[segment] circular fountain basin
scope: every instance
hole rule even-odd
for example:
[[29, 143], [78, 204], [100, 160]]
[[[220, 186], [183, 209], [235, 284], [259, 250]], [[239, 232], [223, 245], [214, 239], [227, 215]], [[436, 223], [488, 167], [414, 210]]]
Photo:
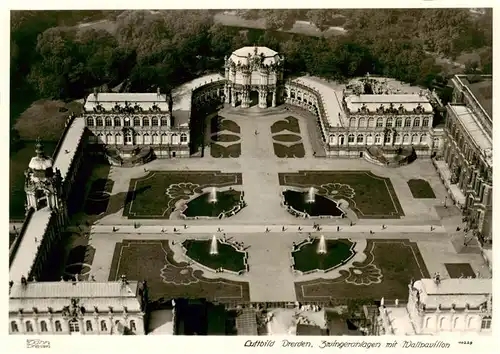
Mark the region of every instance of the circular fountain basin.
[[226, 214], [240, 204], [242, 199], [242, 192], [234, 190], [228, 190], [224, 191], [216, 192], [216, 201], [214, 202], [212, 193], [209, 192], [202, 194], [185, 204], [187, 208], [183, 212], [184, 215], [191, 218], [196, 217], [217, 217], [222, 214]]
[[316, 194], [314, 196], [314, 202], [309, 202], [309, 198], [310, 196], [308, 192], [301, 192], [290, 190], [284, 190], [283, 195], [286, 204], [295, 210], [299, 211], [313, 217], [329, 216], [336, 217], [341, 217], [344, 213], [338, 208], [338, 204], [332, 200], [324, 196]]
[[325, 240], [326, 248], [326, 253], [318, 253], [320, 241], [318, 238], [311, 241], [305, 241], [296, 248], [292, 253], [294, 264], [294, 269], [304, 274], [320, 271], [327, 272], [336, 268], [344, 264], [355, 255], [354, 246], [355, 248], [355, 243], [347, 239], [329, 240]]

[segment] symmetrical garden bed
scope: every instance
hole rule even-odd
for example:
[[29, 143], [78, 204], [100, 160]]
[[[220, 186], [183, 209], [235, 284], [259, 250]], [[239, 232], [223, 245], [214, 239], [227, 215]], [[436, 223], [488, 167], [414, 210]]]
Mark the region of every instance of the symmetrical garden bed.
[[248, 270], [247, 259], [247, 252], [236, 249], [233, 245], [217, 240], [217, 247], [218, 253], [214, 255], [210, 254], [211, 240], [195, 240], [191, 239], [183, 242], [182, 245], [186, 256], [204, 267], [211, 269], [213, 271], [220, 269], [239, 275]]
[[178, 201], [191, 199], [195, 195], [204, 193], [204, 189], [214, 186], [218, 188], [242, 184], [242, 177], [240, 173], [222, 173], [219, 171], [152, 171], [147, 176], [136, 179], [132, 179], [130, 183], [129, 192], [124, 210], [123, 215], [132, 218], [168, 218], [175, 209], [175, 205]]
[[328, 272], [348, 262], [355, 254], [354, 248], [356, 244], [347, 239], [329, 240], [325, 240], [326, 248], [326, 254], [318, 254], [319, 239], [314, 239], [309, 241], [305, 241], [296, 246], [296, 250], [292, 251], [292, 255], [294, 270], [302, 274], [307, 274], [315, 272]]
[[280, 185], [287, 187], [289, 186], [301, 188], [306, 188], [315, 187], [317, 195], [322, 195], [335, 200], [343, 199], [349, 202], [349, 208], [353, 210], [359, 218], [400, 218], [404, 213], [391, 182], [389, 178], [380, 177], [375, 175], [369, 171], [300, 171], [297, 173], [279, 173], [279, 179]]
[[421, 179], [412, 179], [407, 182], [411, 192], [414, 198], [427, 198], [431, 199], [436, 198], [435, 194], [432, 188], [429, 183], [425, 180]]

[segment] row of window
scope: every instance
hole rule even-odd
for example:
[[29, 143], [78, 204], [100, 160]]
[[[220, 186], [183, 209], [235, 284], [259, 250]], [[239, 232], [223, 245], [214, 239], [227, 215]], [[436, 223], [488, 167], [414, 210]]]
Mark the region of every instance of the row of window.
[[[80, 323], [77, 319], [73, 319], [68, 322], [70, 332], [80, 332]], [[85, 326], [86, 332], [93, 332], [93, 321], [89, 320], [85, 320]], [[108, 332], [108, 325], [106, 320], [100, 320], [100, 332]], [[25, 326], [26, 332], [34, 332], [33, 322], [29, 321], [29, 320], [25, 322]], [[11, 333], [18, 333], [19, 331], [18, 323], [15, 321], [11, 321]], [[57, 320], [54, 323], [55, 332], [63, 332], [61, 321]], [[48, 327], [46, 321], [42, 320], [40, 323], [40, 332], [48, 332]], [[132, 331], [136, 331], [136, 325], [134, 320], [129, 321], [129, 329]], [[114, 325], [118, 325], [121, 321], [116, 320]]]
[[[491, 327], [491, 323], [492, 319], [490, 316], [482, 318], [481, 327], [481, 329], [490, 329]], [[445, 327], [445, 323], [446, 317], [442, 317], [439, 321], [439, 328], [441, 329]], [[468, 320], [467, 324], [467, 328], [471, 328], [472, 325], [475, 318], [471, 316]], [[460, 317], [456, 317], [453, 321], [453, 328], [458, 328], [458, 322], [461, 318]], [[433, 317], [427, 317], [427, 318], [425, 322], [425, 327], [428, 328], [430, 327], [430, 322], [432, 318]]]
[[[122, 118], [118, 117], [113, 118], [109, 117], [104, 118], [100, 117], [97, 118], [89, 117], [85, 120], [88, 127], [93, 127], [95, 126], [100, 127], [104, 126], [109, 127], [113, 126], [122, 126]], [[159, 118], [155, 117], [142, 117], [142, 126], [159, 126], [160, 122], [162, 126], [169, 126], [169, 119], [166, 117]], [[132, 119], [125, 117], [123, 120], [123, 126], [141, 126], [141, 117], [135, 117]]]
[[[179, 141], [179, 135], [175, 134], [171, 134], [171, 141], [168, 134], [164, 133], [159, 136], [156, 132], [151, 135], [147, 133], [142, 135], [138, 134], [133, 134], [130, 132], [125, 133], [125, 142], [132, 143], [135, 137], [138, 141], [142, 140], [144, 144], [166, 144], [170, 143], [174, 144], [181, 143], [188, 143], [188, 138], [187, 134], [182, 133]], [[99, 133], [96, 137], [91, 137], [91, 141], [98, 141], [109, 144], [120, 144], [123, 142], [122, 135], [118, 133], [114, 135], [110, 133], [106, 134]]]
[[[367, 120], [364, 118], [350, 118], [349, 123], [349, 127], [358, 127], [362, 128], [367, 127], [371, 128], [375, 127], [379, 128], [383, 127], [383, 118], [370, 118]], [[420, 118], [406, 118], [404, 121], [404, 127], [420, 127], [421, 122]], [[403, 127], [403, 118], [396, 118], [394, 127]], [[393, 127], [394, 122], [393, 118], [387, 118], [386, 120], [385, 127]], [[430, 121], [427, 117], [422, 119], [422, 127], [428, 127]], [[355, 124], [358, 120], [357, 125]], [[411, 123], [413, 119], [413, 124]]]
[[[347, 138], [347, 143], [359, 143], [361, 144], [365, 142], [365, 137], [362, 133], [356, 136], [353, 134], [349, 134]], [[396, 133], [395, 139], [395, 143], [410, 143], [410, 135], [408, 134], [401, 135], [400, 133]], [[419, 139], [418, 133], [411, 136], [411, 143], [425, 143], [427, 138], [427, 134], [422, 134]], [[338, 141], [340, 145], [345, 144], [345, 135], [338, 135]], [[375, 144], [380, 143], [383, 135], [379, 134], [375, 134]], [[329, 135], [329, 144], [336, 144], [335, 135]], [[386, 134], [384, 140], [385, 143], [391, 143], [391, 134]], [[366, 142], [371, 143], [372, 138], [372, 134], [366, 135]]]

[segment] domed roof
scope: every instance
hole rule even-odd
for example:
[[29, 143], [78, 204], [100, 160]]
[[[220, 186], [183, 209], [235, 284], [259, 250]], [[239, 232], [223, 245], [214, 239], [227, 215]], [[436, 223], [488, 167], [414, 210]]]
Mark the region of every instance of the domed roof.
[[51, 158], [46, 156], [44, 152], [42, 143], [41, 143], [40, 139], [37, 139], [37, 143], [35, 146], [35, 151], [37, 156], [36, 156], [31, 159], [28, 167], [33, 170], [36, 171], [44, 171], [48, 169], [52, 169], [53, 165], [53, 162]]
[[242, 65], [249, 65], [252, 58], [258, 56], [263, 58], [262, 64], [267, 65], [275, 64], [281, 61], [280, 57], [277, 52], [267, 47], [257, 47], [247, 46], [236, 50], [231, 54], [230, 59], [232, 61], [236, 64], [240, 63]]
[[32, 158], [30, 162], [28, 167], [36, 171], [44, 171], [53, 167], [53, 160], [47, 157], [39, 157], [37, 156]]

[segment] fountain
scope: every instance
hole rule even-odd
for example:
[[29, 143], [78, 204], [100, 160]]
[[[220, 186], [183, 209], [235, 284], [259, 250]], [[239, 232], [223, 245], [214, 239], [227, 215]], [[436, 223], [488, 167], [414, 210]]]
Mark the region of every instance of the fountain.
[[217, 239], [215, 235], [213, 235], [210, 246], [210, 249], [209, 254], [212, 255], [218, 255], [218, 243]]
[[213, 204], [217, 203], [217, 192], [215, 187], [212, 187], [210, 191], [210, 193], [208, 201]]
[[317, 253], [320, 254], [326, 254], [327, 252], [326, 242], [325, 239], [324, 235], [321, 235], [318, 246]]
[[310, 187], [307, 193], [306, 199], [306, 203], [307, 203], [311, 204], [315, 202], [315, 191], [314, 187]]

